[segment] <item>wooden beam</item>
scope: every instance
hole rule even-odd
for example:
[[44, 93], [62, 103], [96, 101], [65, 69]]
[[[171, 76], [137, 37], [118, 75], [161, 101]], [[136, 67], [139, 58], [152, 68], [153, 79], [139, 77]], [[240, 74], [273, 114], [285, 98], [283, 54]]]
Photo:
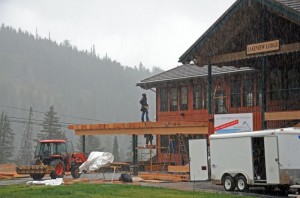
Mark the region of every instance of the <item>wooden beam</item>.
[[167, 168], [167, 171], [171, 173], [188, 173], [190, 172], [190, 168], [189, 165], [181, 166], [170, 166], [170, 164]]
[[136, 128], [110, 129], [106, 129], [86, 130], [75, 130], [75, 134], [78, 135], [112, 135], [121, 134], [134, 135], [132, 134], [139, 135], [149, 134], [158, 135], [168, 135], [180, 133], [185, 134], [207, 134], [208, 132], [208, 127], [198, 127], [194, 126], [196, 127], [174, 127], [148, 128]]
[[283, 112], [265, 112], [265, 119], [266, 121], [283, 120], [300, 120], [300, 111], [285, 111]]
[[76, 135], [102, 135], [107, 134], [105, 135], [126, 134], [131, 135], [136, 134], [134, 135], [155, 134], [174, 134], [178, 133], [189, 134], [208, 134], [208, 122], [183, 122], [177, 121], [175, 122], [143, 122], [123, 123], [101, 124], [93, 124], [71, 125], [67, 128], [74, 130]]
[[139, 175], [142, 179], [147, 180], [161, 180], [172, 181], [176, 182], [189, 181], [189, 174], [174, 174], [158, 173], [139, 173]]
[[[300, 51], [300, 43], [298, 42], [299, 43], [295, 43], [283, 45], [280, 46], [280, 50], [257, 54], [247, 55], [245, 51], [230, 53], [226, 54], [218, 55], [211, 57], [211, 64], [216, 64], [229, 62], [252, 58], [264, 56], [280, 54], [285, 53]], [[201, 60], [198, 61], [201, 62]], [[207, 64], [206, 62], [205, 64]]]

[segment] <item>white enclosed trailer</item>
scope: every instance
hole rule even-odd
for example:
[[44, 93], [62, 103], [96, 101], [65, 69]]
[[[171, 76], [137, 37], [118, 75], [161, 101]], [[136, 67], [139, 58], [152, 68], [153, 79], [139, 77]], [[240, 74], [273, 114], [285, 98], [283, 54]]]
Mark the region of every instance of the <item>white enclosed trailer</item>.
[[233, 191], [236, 187], [240, 191], [244, 191], [250, 186], [264, 186], [271, 189], [277, 186], [284, 190], [288, 190], [291, 185], [300, 184], [300, 128], [285, 128], [279, 129], [261, 131], [227, 134], [216, 134], [210, 136], [210, 147], [211, 181], [216, 184], [222, 184], [227, 191]]

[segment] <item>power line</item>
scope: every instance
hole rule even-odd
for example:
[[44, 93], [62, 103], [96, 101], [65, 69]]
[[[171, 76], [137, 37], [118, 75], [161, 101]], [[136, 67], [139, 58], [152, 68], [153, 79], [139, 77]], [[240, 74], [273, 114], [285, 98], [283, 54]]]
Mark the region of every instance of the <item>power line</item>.
[[[109, 123], [113, 123], [114, 122], [102, 120], [97, 119], [87, 118], [75, 116], [66, 115], [58, 114], [57, 115], [61, 117], [70, 118], [84, 120], [93, 121], [97, 121]], [[0, 103], [0, 106], [13, 109], [25, 111], [30, 111], [30, 109], [21, 108], [12, 106], [2, 105]], [[31, 111], [37, 113], [45, 114], [47, 112], [45, 112], [34, 110]]]

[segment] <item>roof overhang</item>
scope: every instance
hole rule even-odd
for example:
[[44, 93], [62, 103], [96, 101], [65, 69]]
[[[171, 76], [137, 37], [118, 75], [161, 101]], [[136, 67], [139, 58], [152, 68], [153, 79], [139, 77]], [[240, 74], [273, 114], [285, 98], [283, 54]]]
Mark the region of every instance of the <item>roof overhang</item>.
[[[240, 29], [241, 33], [243, 28], [248, 28], [246, 22], [249, 21], [246, 12], [249, 11], [244, 7], [248, 8], [254, 3], [258, 4], [267, 9], [274, 14], [291, 22], [297, 25], [300, 25], [300, 14], [299, 9], [295, 8], [300, 5], [299, 2], [294, 3], [292, 1], [288, 2], [283, 0], [237, 0], [209, 29], [208, 29], [208, 30], [180, 57], [178, 62], [187, 63], [196, 59], [199, 62], [205, 62], [205, 64], [209, 64], [207, 59], [215, 59], [213, 58], [216, 54], [218, 56], [214, 58], [220, 59], [219, 55], [220, 57], [227, 54], [220, 55], [219, 52], [212, 52], [213, 50], [205, 49], [210, 45], [214, 47], [216, 50], [218, 43], [211, 43], [213, 39], [212, 38], [220, 32], [229, 31], [228, 28], [224, 30], [224, 27], [231, 27], [227, 24], [231, 24], [232, 28], [236, 29]], [[202, 57], [197, 57], [198, 51], [204, 49], [208, 52], [206, 53], [202, 53]], [[240, 18], [247, 21], [239, 25], [231, 21], [242, 20]], [[240, 60], [244, 60], [252, 56], [242, 58], [240, 57], [235, 59], [230, 58], [235, 61]], [[266, 56], [270, 54], [263, 53], [259, 56]], [[214, 61], [212, 61], [211, 64], [217, 63]], [[260, 16], [255, 15], [256, 18], [259, 18]], [[253, 56], [258, 58], [258, 54]], [[199, 66], [205, 65], [201, 63]], [[200, 61], [199, 59], [205, 59]], [[240, 52], [241, 54], [245, 52]], [[223, 39], [227, 39], [226, 37]], [[238, 52], [233, 54], [239, 53]]]

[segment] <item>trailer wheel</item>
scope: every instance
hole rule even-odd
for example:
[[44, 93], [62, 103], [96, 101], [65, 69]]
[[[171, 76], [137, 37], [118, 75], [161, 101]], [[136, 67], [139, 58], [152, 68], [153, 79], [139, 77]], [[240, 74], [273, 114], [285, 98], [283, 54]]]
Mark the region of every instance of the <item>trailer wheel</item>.
[[233, 191], [235, 188], [235, 182], [234, 178], [229, 175], [225, 176], [223, 183], [224, 189], [227, 191]]
[[53, 170], [50, 174], [51, 179], [62, 178], [64, 176], [65, 170], [64, 164], [60, 159], [56, 159], [50, 162], [50, 166], [54, 167], [55, 168], [54, 171]]
[[248, 189], [247, 178], [246, 180], [245, 176], [242, 175], [237, 178], [237, 183], [236, 183], [238, 191], [243, 192], [247, 190]]

